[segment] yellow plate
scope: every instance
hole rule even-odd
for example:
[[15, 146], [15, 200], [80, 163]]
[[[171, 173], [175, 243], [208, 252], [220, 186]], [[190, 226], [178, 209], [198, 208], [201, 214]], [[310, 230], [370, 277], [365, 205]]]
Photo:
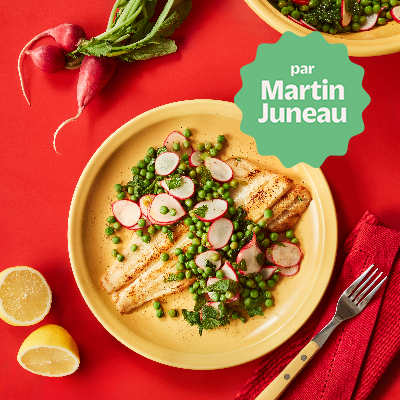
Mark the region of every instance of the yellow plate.
[[[240, 132], [241, 113], [234, 103], [209, 100], [194, 100], [169, 104], [149, 111], [135, 118], [120, 128], [103, 143], [90, 160], [82, 174], [75, 191], [70, 211], [68, 232], [69, 250], [73, 272], [80, 291], [94, 315], [112, 335], [132, 350], [152, 360], [172, 366], [193, 369], [213, 369], [229, 367], [250, 361], [269, 352], [287, 340], [302, 326], [318, 304], [330, 279], [336, 253], [337, 237], [337, 223], [333, 200], [327, 183], [320, 169], [301, 164], [286, 170], [276, 158], [258, 156], [254, 139]], [[131, 179], [130, 169], [142, 158], [150, 146], [159, 147], [167, 134], [174, 130], [184, 130], [187, 126], [192, 130], [194, 142], [215, 141], [218, 135], [225, 134], [228, 144], [220, 156], [237, 156], [244, 157], [278, 172], [284, 173], [307, 186], [311, 192], [314, 200], [295, 228], [296, 235], [300, 240], [304, 255], [299, 274], [282, 279], [273, 291], [276, 305], [266, 311], [265, 317], [254, 317], [244, 324], [237, 320], [222, 328], [204, 332], [200, 338], [197, 326], [190, 327], [180, 314], [179, 318], [157, 318], [151, 303], [145, 304], [127, 315], [120, 315], [114, 308], [109, 296], [98, 286], [99, 279], [114, 260], [110, 253], [115, 246], [121, 250], [130, 233], [121, 229], [118, 234], [122, 239], [122, 244], [114, 245], [104, 232], [107, 216], [112, 215], [110, 205], [115, 198], [114, 185]], [[194, 302], [187, 291], [161, 299], [163, 309], [181, 308], [193, 309]]]
[[[400, 51], [400, 24], [394, 21], [389, 21], [386, 25], [373, 28], [367, 31], [332, 35], [327, 33], [322, 33], [325, 39], [330, 43], [342, 43], [346, 45], [350, 56], [365, 57], [391, 54]], [[245, 0], [250, 7], [258, 15], [272, 27], [281, 33], [290, 31], [300, 36], [304, 36], [308, 34], [312, 31], [291, 20], [284, 15], [270, 4], [268, 0]]]

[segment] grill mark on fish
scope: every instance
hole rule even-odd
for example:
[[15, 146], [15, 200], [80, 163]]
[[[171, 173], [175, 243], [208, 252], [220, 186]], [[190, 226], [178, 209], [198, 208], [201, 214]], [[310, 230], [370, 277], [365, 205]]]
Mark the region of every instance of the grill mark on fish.
[[[151, 265], [159, 259], [162, 253], [166, 252], [176, 244], [171, 242], [167, 236], [159, 230], [152, 238], [149, 243], [144, 243], [134, 232], [131, 239], [121, 254], [124, 254], [124, 261], [120, 262], [116, 260], [108, 269], [106, 273], [100, 278], [100, 285], [107, 293], [111, 294], [116, 291], [132, 282]], [[174, 242], [188, 232], [188, 227], [182, 223], [173, 228], [174, 236]], [[136, 244], [139, 249], [135, 252], [130, 250], [132, 244]]]

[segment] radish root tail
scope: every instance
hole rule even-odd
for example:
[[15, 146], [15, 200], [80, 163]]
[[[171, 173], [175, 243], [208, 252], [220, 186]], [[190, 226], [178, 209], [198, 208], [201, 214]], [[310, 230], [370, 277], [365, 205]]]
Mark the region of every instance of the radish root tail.
[[24, 82], [21, 71], [22, 58], [24, 55], [26, 50], [37, 40], [45, 36], [49, 36], [49, 31], [45, 31], [31, 39], [24, 47], [20, 53], [18, 60], [18, 72], [23, 94], [28, 103], [28, 105], [31, 105], [29, 100], [25, 91]]
[[68, 119], [61, 124], [57, 129], [54, 134], [53, 139], [53, 147], [56, 153], [61, 155], [62, 154], [58, 152], [55, 145], [56, 137], [59, 131], [68, 123], [76, 120], [80, 115], [84, 109], [84, 107], [83, 107], [79, 109], [77, 114], [75, 117]]

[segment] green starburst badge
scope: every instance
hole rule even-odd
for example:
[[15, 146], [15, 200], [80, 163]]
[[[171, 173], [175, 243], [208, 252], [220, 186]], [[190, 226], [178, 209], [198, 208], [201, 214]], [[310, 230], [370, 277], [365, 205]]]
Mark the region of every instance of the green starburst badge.
[[369, 103], [371, 99], [362, 87], [364, 69], [349, 60], [347, 49], [344, 44], [328, 44], [320, 32], [313, 32], [303, 38], [287, 31], [276, 44], [259, 44], [255, 61], [241, 68], [242, 87], [233, 100], [242, 112], [241, 131], [255, 138], [258, 152], [262, 155], [273, 155], [278, 157], [284, 166], [291, 167], [303, 161], [313, 167], [319, 167], [329, 155], [345, 155], [350, 138], [362, 132], [364, 128], [362, 113]]

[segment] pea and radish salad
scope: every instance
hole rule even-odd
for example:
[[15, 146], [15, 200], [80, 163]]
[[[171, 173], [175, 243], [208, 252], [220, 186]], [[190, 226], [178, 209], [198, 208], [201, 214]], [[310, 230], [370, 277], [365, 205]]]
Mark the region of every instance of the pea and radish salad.
[[[77, 86], [77, 92], [78, 112], [75, 116], [63, 122], [54, 133], [53, 146], [56, 152], [55, 139], [60, 129], [68, 123], [77, 119], [85, 108], [99, 93], [112, 77], [117, 67], [117, 62], [131, 62], [145, 60], [170, 54], [178, 51], [175, 41], [169, 38], [182, 23], [189, 14], [192, 5], [191, 0], [167, 0], [157, 18], [153, 20], [156, 10], [157, 0], [116, 0], [106, 24], [106, 31], [90, 39], [86, 39], [86, 34], [83, 28], [75, 24], [66, 23], [44, 31], [33, 38], [23, 47], [18, 59], [18, 70], [23, 94], [30, 105], [22, 73], [22, 62], [25, 55], [29, 56], [38, 68], [47, 73], [56, 73], [64, 69], [80, 69]], [[29, 50], [35, 42], [45, 36], [53, 37], [57, 45], [45, 45]]]
[[269, 0], [271, 4], [283, 14], [293, 21], [311, 30], [332, 34], [339, 34], [349, 32], [367, 31], [376, 26], [383, 26], [389, 21], [394, 20], [400, 23], [400, 3], [396, 0], [294, 0]]
[[[226, 145], [227, 141], [224, 135], [218, 135], [215, 142], [197, 143], [195, 150], [191, 142], [191, 129], [185, 129], [182, 133], [175, 131], [167, 136], [160, 148], [149, 147], [146, 155], [131, 168], [132, 179], [126, 183], [117, 183], [114, 187], [117, 199], [111, 205], [113, 214], [107, 218], [105, 233], [116, 246], [122, 241], [117, 231], [123, 227], [134, 231], [133, 235], [142, 239], [129, 247], [131, 252], [140, 252], [142, 242], [151, 244], [156, 235], [165, 235], [166, 240], [173, 244], [174, 271], [163, 277], [164, 283], [188, 280], [187, 287], [195, 303], [192, 310], [181, 310], [184, 319], [191, 325], [198, 325], [200, 335], [205, 330], [219, 327], [238, 319], [245, 323], [247, 317], [262, 316], [266, 309], [274, 305], [273, 290], [282, 276], [290, 276], [298, 272], [302, 254], [299, 243], [292, 229], [280, 233], [268, 231], [266, 219], [255, 222], [249, 219], [243, 205], [235, 206], [234, 193], [247, 185], [234, 177], [234, 170], [217, 156]], [[161, 318], [166, 315], [175, 318], [180, 314], [178, 310], [164, 310], [160, 301], [154, 297], [153, 302], [156, 317]], [[186, 237], [182, 245], [175, 245], [174, 229], [178, 226], [183, 227]], [[126, 258], [114, 247], [111, 253], [119, 266]], [[162, 252], [158, 261], [165, 264], [171, 261], [171, 253]], [[273, 211], [267, 208], [262, 214], [268, 219], [272, 217]]]

